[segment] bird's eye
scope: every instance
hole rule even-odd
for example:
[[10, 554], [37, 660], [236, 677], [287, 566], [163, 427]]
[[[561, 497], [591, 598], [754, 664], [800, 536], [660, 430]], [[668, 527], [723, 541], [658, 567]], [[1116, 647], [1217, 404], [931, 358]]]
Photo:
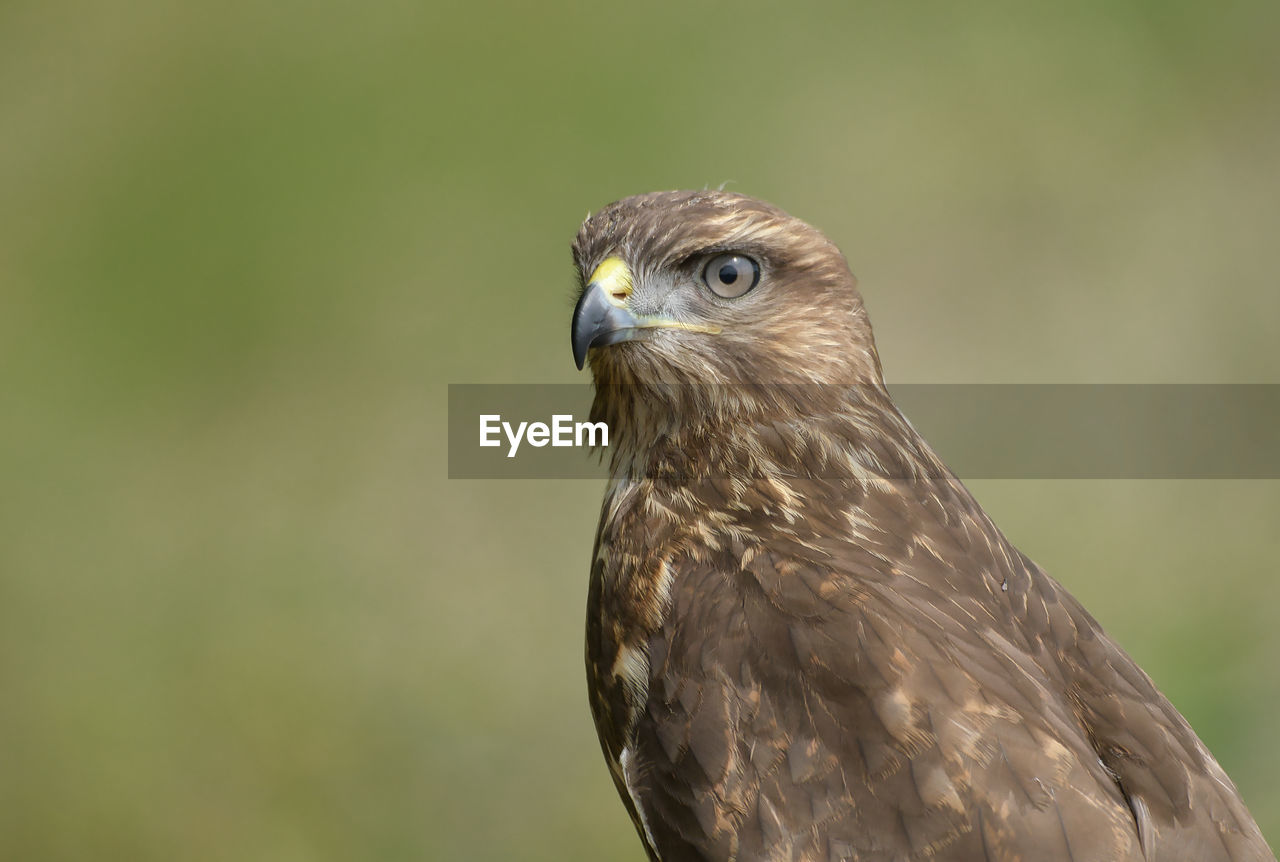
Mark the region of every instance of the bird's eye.
[[746, 256], [734, 253], [719, 254], [708, 262], [703, 272], [703, 280], [716, 295], [725, 298], [733, 298], [740, 297], [756, 285], [760, 279], [760, 268], [757, 262]]

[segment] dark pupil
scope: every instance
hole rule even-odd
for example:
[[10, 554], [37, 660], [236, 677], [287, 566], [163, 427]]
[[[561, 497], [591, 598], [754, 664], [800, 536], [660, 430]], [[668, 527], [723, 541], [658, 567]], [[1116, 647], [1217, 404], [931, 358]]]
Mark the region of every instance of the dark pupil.
[[735, 265], [731, 264], [724, 264], [719, 271], [719, 278], [722, 283], [727, 284], [733, 284], [737, 279], [739, 274]]

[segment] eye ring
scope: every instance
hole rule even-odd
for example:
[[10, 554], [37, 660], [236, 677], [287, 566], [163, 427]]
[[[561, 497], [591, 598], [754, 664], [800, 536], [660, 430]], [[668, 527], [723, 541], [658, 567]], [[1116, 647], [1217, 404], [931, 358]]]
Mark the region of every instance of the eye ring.
[[708, 261], [702, 272], [703, 281], [714, 294], [722, 298], [733, 299], [744, 295], [759, 283], [761, 275], [760, 266], [755, 260], [743, 254], [730, 252], [717, 255]]

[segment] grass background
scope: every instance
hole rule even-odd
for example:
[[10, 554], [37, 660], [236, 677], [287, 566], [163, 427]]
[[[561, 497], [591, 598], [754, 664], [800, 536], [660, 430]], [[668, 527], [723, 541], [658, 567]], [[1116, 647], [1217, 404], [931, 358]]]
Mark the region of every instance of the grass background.
[[[843, 247], [860, 277], [891, 382], [1280, 382], [1275, 238], [1280, 232], [1280, 60], [1276, 3], [1086, 2], [1055, 10], [1021, 4], [411, 3], [8, 0], [0, 9], [0, 858], [36, 860], [642, 859], [599, 755], [587, 711], [581, 649], [588, 555], [601, 487], [587, 481], [463, 482], [444, 478], [447, 382], [574, 382], [567, 340], [572, 284], [568, 244], [586, 211], [639, 190], [729, 184], [816, 222]], [[1272, 843], [1280, 839], [1277, 727], [1280, 484], [1273, 482], [974, 482], [975, 492], [1013, 539], [1080, 597], [1181, 708], [1238, 783]]]

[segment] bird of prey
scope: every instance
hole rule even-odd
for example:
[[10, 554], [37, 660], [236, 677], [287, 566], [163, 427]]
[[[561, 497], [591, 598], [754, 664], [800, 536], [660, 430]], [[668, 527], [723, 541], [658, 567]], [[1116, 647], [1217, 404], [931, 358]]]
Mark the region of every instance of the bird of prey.
[[594, 721], [614, 781], [651, 860], [804, 860], [1160, 860], [1275, 860], [1236, 789], [1181, 715], [1070, 594], [1010, 543], [891, 402], [856, 282], [839, 250], [818, 230], [759, 200], [718, 191], [643, 194], [611, 204], [585, 221], [572, 246], [582, 288], [572, 321], [572, 347], [579, 369], [589, 359], [597, 389], [592, 418], [609, 422], [611, 468], [590, 573], [586, 657]]

